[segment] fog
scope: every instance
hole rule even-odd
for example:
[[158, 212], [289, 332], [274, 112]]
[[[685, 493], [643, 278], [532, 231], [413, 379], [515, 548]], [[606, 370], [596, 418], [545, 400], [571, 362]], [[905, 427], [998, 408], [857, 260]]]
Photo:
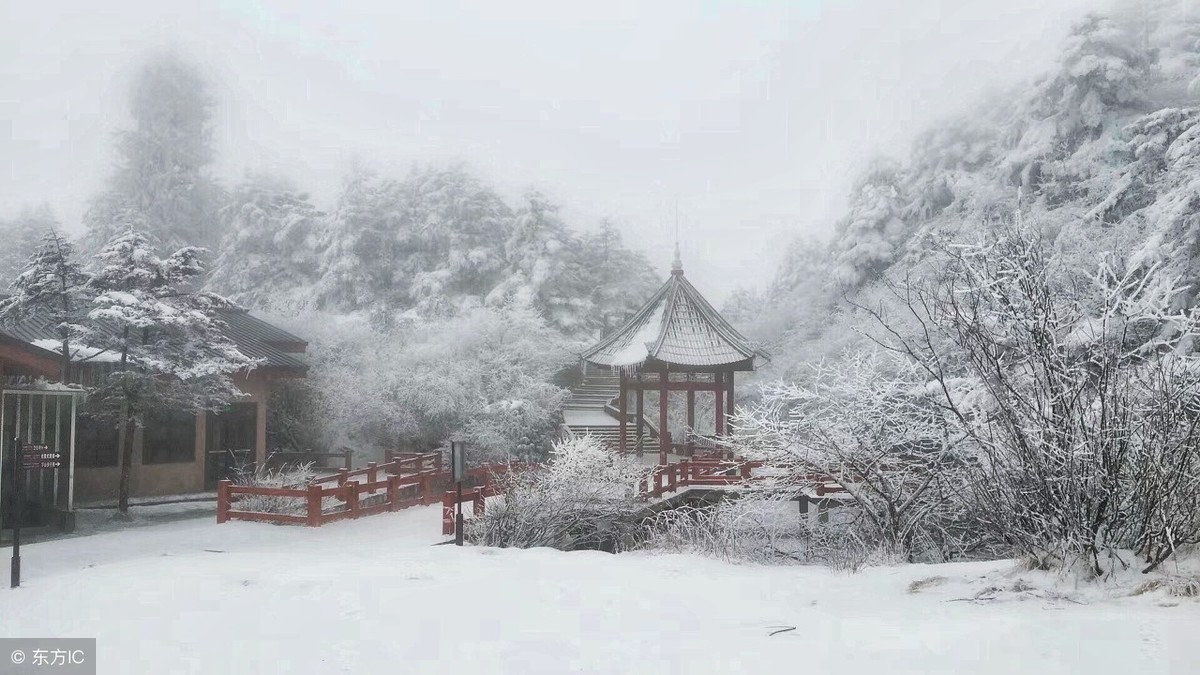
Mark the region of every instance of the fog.
[[111, 169], [113, 132], [126, 124], [126, 84], [140, 58], [152, 50], [174, 47], [204, 66], [218, 99], [216, 176], [230, 182], [252, 169], [288, 174], [329, 208], [344, 173], [356, 161], [402, 173], [415, 161], [464, 161], [512, 196], [534, 184], [564, 204], [567, 221], [584, 228], [606, 215], [620, 222], [631, 242], [666, 271], [678, 216], [685, 267], [697, 284], [719, 302], [734, 286], [767, 283], [784, 245], [796, 234], [828, 235], [845, 200], [850, 175], [875, 153], [902, 155], [923, 126], [970, 106], [983, 93], [1049, 68], [1069, 24], [1099, 0], [978, 0], [614, 1], [583, 8], [560, 2], [353, 2], [342, 8], [320, 2], [244, 2], [112, 2], [103, 6], [80, 3], [4, 3], [0, 15], [0, 165], [8, 169], [0, 187], [0, 217], [25, 205], [47, 201], [68, 228], [78, 230], [81, 212]]

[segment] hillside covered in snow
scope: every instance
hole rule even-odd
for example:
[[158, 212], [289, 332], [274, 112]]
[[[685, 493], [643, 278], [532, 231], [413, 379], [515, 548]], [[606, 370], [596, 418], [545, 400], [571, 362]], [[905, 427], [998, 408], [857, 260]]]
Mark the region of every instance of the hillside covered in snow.
[[1179, 302], [1193, 305], [1200, 294], [1200, 78], [1200, 5], [1169, 0], [1117, 4], [1115, 9], [1083, 18], [1064, 40], [1060, 56], [1042, 77], [968, 106], [965, 114], [937, 123], [921, 134], [907, 158], [878, 158], [853, 186], [847, 209], [830, 241], [796, 240], [772, 286], [761, 295], [742, 292], [731, 298], [726, 310], [770, 346], [776, 357], [774, 372], [786, 375], [796, 364], [835, 355], [853, 340], [854, 313], [844, 299], [870, 300], [881, 279], [917, 271], [939, 245], [980, 240], [995, 223], [1009, 221], [1019, 206], [1027, 222], [1036, 224], [1053, 247], [1057, 265], [1092, 266], [1100, 253], [1117, 253], [1128, 266], [1176, 276], [1192, 290]]

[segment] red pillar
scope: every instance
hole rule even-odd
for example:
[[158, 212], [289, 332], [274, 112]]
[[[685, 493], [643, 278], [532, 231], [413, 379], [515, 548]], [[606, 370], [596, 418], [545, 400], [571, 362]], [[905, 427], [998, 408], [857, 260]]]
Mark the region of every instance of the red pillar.
[[644, 438], [645, 434], [644, 425], [644, 392], [640, 384], [640, 374], [638, 377], [638, 384], [636, 392], [636, 428], [637, 448], [639, 457], [644, 454]]
[[731, 371], [726, 376], [728, 380], [726, 394], [727, 398], [725, 411], [726, 415], [726, 422], [725, 424], [727, 433], [732, 433], [732, 430], [730, 421], [734, 414], [735, 403], [734, 398], [735, 373]]
[[[693, 389], [687, 390], [687, 424], [690, 432], [695, 432], [695, 405], [696, 395]], [[692, 442], [692, 436], [688, 436], [686, 455], [690, 457], [692, 454], [693, 443]], [[694, 382], [695, 378], [693, 374], [689, 374], [688, 379], [689, 382]]]
[[668, 428], [667, 410], [669, 397], [667, 388], [669, 376], [668, 372], [664, 370], [660, 375], [659, 425], [660, 443], [660, 451], [659, 464], [663, 465], [667, 464], [667, 455], [670, 449], [670, 444], [671, 440]]
[[627, 445], [627, 396], [626, 377], [623, 371], [620, 375], [619, 383], [619, 446], [618, 448], [620, 453], [625, 453]]
[[722, 436], [725, 432], [724, 420], [725, 422], [723, 387], [724, 383], [723, 374], [717, 371], [714, 375], [715, 385], [715, 432], [717, 436]]

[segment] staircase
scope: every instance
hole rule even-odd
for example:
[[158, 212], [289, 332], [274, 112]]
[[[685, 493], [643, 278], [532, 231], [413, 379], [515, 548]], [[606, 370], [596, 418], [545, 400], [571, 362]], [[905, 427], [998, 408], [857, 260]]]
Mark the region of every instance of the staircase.
[[[572, 436], [579, 437], [590, 435], [614, 450], [618, 449], [620, 430], [618, 412], [613, 402], [620, 394], [619, 376], [613, 375], [586, 374], [580, 384], [572, 389], [572, 395], [564, 407], [564, 419], [566, 428]], [[636, 416], [630, 412], [626, 430], [626, 449], [632, 452], [637, 450]], [[643, 453], [657, 455], [659, 446], [656, 433], [646, 425]]]

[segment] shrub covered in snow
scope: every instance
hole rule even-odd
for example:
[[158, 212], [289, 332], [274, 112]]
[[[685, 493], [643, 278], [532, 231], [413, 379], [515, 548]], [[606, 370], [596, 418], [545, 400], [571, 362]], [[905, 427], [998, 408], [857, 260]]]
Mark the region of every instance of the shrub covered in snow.
[[590, 436], [558, 442], [554, 445], [550, 462], [544, 466], [514, 473], [502, 479], [504, 496], [488, 506], [485, 516], [469, 522], [468, 533], [472, 541], [485, 545], [505, 547], [550, 547], [562, 550], [594, 549], [614, 551], [624, 547], [636, 533], [638, 512], [645, 506], [639, 498], [639, 485], [650, 471], [635, 459], [614, 454]]
[[[288, 468], [272, 469], [261, 469], [257, 471], [244, 473], [236, 478], [235, 484], [240, 486], [274, 488], [305, 489], [312, 480], [319, 476], [310, 462]], [[300, 515], [307, 513], [307, 500], [303, 498], [279, 496], [255, 495], [241, 495], [237, 499], [233, 507], [239, 511]]]

